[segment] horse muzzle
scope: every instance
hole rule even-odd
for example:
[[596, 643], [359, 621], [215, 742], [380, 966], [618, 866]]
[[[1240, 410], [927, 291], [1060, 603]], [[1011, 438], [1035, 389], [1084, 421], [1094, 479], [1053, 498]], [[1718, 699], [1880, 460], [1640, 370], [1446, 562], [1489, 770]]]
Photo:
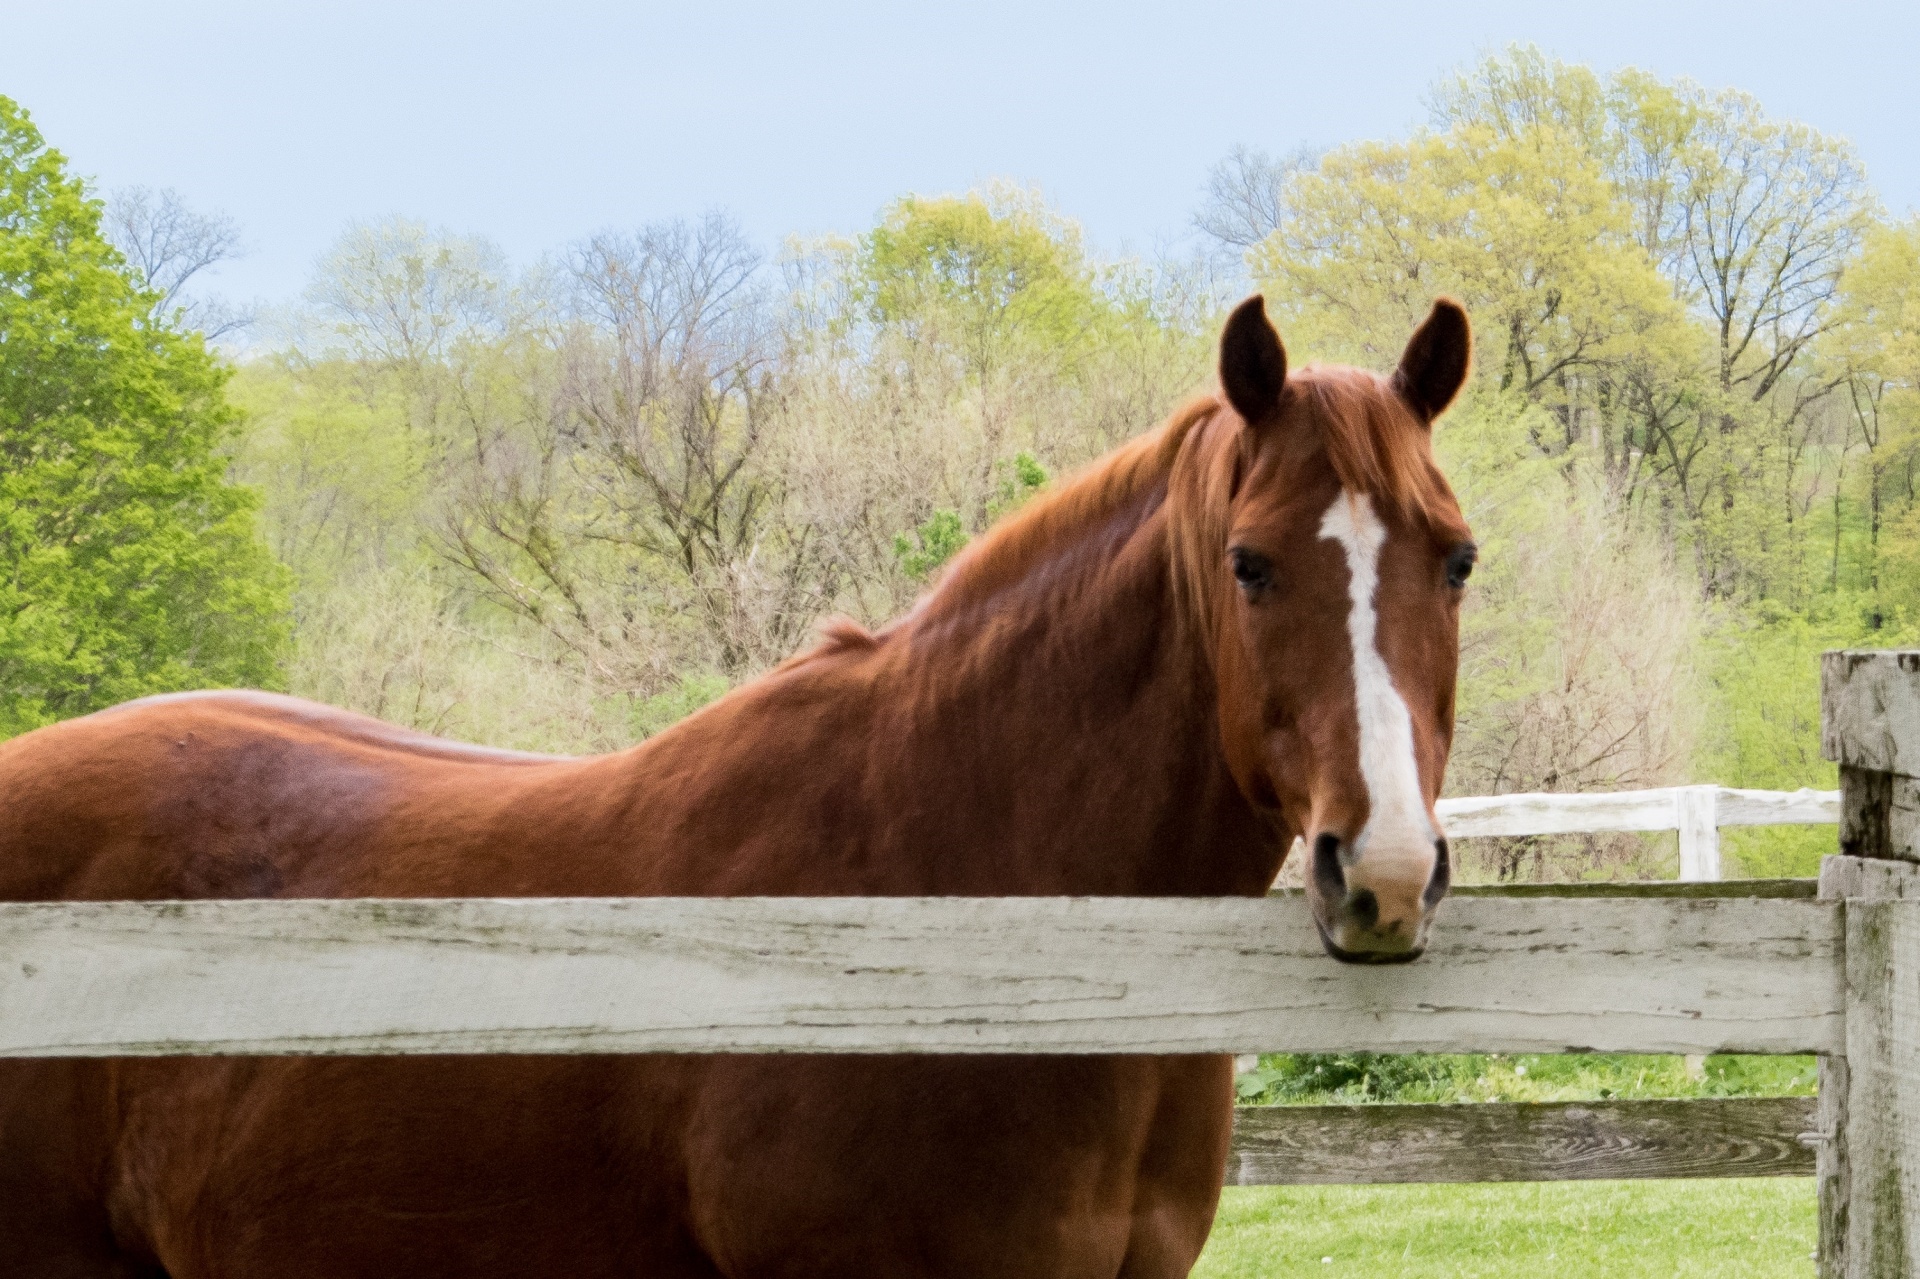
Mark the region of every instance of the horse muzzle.
[[1435, 839], [1430, 855], [1423, 849], [1412, 855], [1387, 856], [1381, 849], [1353, 857], [1339, 836], [1324, 832], [1314, 839], [1308, 891], [1316, 927], [1327, 953], [1343, 963], [1408, 963], [1423, 954], [1432, 918], [1450, 883], [1450, 863], [1445, 838]]

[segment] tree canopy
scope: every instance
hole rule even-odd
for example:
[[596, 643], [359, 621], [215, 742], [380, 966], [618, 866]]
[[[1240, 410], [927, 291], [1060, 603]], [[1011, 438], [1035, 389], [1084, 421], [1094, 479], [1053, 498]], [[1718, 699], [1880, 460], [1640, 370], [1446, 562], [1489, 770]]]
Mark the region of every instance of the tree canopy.
[[0, 689], [0, 733], [15, 732], [148, 693], [211, 685], [273, 685], [285, 632], [284, 575], [256, 534], [254, 493], [228, 483], [224, 454], [236, 420], [224, 397], [225, 374], [198, 334], [177, 332], [155, 318], [158, 296], [142, 286], [101, 234], [101, 209], [16, 103], [0, 96]]

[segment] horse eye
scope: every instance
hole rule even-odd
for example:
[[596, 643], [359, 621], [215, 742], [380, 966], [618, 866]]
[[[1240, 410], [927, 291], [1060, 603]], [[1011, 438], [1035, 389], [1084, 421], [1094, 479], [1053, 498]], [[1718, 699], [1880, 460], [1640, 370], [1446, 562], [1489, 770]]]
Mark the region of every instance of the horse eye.
[[1477, 560], [1477, 549], [1472, 543], [1464, 543], [1454, 548], [1448, 555], [1446, 561], [1446, 575], [1449, 586], [1456, 589], [1463, 588], [1471, 574]]
[[1231, 570], [1238, 584], [1249, 593], [1256, 592], [1271, 585], [1273, 569], [1272, 561], [1260, 553], [1237, 546], [1230, 551]]

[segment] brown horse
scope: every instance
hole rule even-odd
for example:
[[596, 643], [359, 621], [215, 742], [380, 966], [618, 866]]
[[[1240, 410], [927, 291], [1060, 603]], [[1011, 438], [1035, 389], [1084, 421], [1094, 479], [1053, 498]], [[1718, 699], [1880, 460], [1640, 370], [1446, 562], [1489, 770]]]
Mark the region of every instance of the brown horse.
[[[1430, 448], [1431, 425], [1466, 377], [1470, 332], [1458, 305], [1437, 302], [1390, 378], [1339, 367], [1294, 373], [1257, 297], [1235, 310], [1221, 340], [1222, 388], [1019, 513], [964, 554], [914, 612], [874, 635], [842, 625], [818, 647], [637, 748], [600, 758], [537, 757], [463, 747], [283, 696], [221, 692], [153, 698], [44, 729], [0, 746], [0, 900], [512, 895], [1263, 894], [1296, 835], [1311, 847], [1310, 899], [1329, 951], [1343, 959], [1413, 958], [1449, 876], [1433, 812], [1452, 731], [1459, 595], [1474, 549]], [[1184, 1276], [1210, 1230], [1229, 1140], [1231, 1063], [1226, 1057], [524, 1057], [0, 1062], [0, 1275], [328, 1278], [336, 1276]]]

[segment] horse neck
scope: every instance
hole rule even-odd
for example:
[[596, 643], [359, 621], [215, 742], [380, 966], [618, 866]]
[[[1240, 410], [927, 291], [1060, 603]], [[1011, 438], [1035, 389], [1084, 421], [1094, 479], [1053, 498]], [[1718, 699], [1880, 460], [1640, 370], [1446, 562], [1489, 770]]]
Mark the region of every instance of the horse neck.
[[1276, 874], [1283, 846], [1238, 792], [1221, 753], [1214, 678], [1196, 627], [1182, 623], [1172, 577], [1163, 489], [1047, 538], [1043, 554], [997, 578], [970, 564], [881, 645], [886, 677], [876, 682], [877, 732], [892, 802], [917, 819], [899, 826], [912, 833], [895, 852], [906, 864], [938, 869], [929, 892], [1197, 895], [1263, 893]]

